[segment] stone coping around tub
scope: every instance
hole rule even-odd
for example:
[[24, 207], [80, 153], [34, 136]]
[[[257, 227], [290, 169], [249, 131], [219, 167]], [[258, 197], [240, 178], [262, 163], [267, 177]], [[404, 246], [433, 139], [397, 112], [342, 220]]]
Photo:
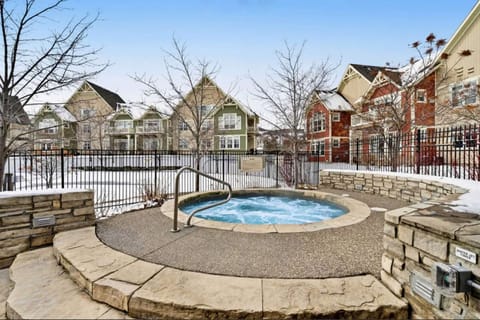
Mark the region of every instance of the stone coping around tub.
[[[266, 279], [216, 275], [205, 273], [186, 271], [143, 261], [115, 250], [105, 245], [97, 238], [94, 227], [60, 233], [54, 238], [53, 252], [57, 262], [65, 268], [71, 279], [95, 301], [102, 302], [122, 311], [135, 318], [164, 319], [264, 319], [322, 318], [403, 319], [407, 318], [407, 306], [405, 302], [397, 298], [372, 275], [363, 275], [341, 278], [313, 279]], [[14, 265], [14, 276], [25, 255], [19, 255], [20, 259]], [[16, 305], [10, 300], [10, 309]]]
[[[325, 229], [342, 227], [358, 223], [366, 219], [370, 214], [370, 208], [364, 203], [351, 198], [323, 192], [311, 190], [275, 189], [246, 189], [233, 191], [233, 195], [252, 194], [265, 194], [287, 196], [292, 196], [292, 195], [329, 201], [347, 209], [347, 213], [335, 218], [318, 222], [302, 224], [266, 224], [264, 225], [242, 224], [221, 222], [194, 217], [191, 220], [193, 226], [249, 233], [282, 233], [311, 232]], [[179, 197], [179, 206], [184, 202], [205, 197], [209, 197], [227, 194], [222, 191], [213, 191], [209, 192], [202, 192], [189, 194]], [[169, 200], [161, 208], [162, 213], [173, 220], [174, 208], [174, 200]], [[178, 215], [179, 226], [187, 221], [188, 215], [179, 210]]]

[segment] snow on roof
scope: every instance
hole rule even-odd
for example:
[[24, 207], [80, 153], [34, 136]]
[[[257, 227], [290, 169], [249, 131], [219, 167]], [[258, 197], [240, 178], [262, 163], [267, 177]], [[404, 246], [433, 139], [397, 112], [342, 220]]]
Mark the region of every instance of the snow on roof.
[[33, 119], [37, 114], [43, 107], [43, 105], [35, 104], [33, 105], [26, 105], [25, 104], [24, 109], [30, 119]]
[[55, 113], [58, 117], [64, 121], [72, 122], [76, 122], [77, 121], [75, 117], [62, 105], [58, 105], [48, 104], [49, 103], [42, 105], [29, 105], [24, 108], [30, 119], [32, 119], [47, 106], [49, 107], [51, 111]]
[[120, 103], [119, 102], [117, 111], [119, 111], [123, 109], [125, 111], [135, 120], [141, 119], [148, 111], [152, 111], [159, 112], [155, 107], [149, 106], [143, 104], [137, 103]]
[[402, 85], [407, 86], [413, 84], [427, 75], [431, 71], [437, 55], [436, 54], [432, 54], [416, 61], [414, 63], [410, 63], [398, 69], [401, 74], [401, 81]]
[[51, 110], [57, 114], [63, 121], [74, 122], [78, 121], [76, 119], [64, 106], [60, 105], [50, 105]]
[[344, 97], [337, 92], [332, 90], [333, 91], [317, 91], [317, 94], [319, 98], [325, 106], [325, 107], [331, 111], [354, 111], [353, 107], [350, 104]]

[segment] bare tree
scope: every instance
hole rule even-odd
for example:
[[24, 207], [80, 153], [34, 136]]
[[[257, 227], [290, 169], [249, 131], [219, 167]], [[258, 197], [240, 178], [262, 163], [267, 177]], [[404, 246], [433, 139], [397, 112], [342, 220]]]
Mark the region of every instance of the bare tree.
[[305, 42], [298, 48], [286, 42], [283, 51], [276, 51], [277, 61], [277, 66], [271, 69], [264, 84], [251, 77], [255, 90], [255, 96], [263, 102], [267, 111], [275, 116], [273, 121], [271, 116], [261, 116], [262, 119], [270, 124], [276, 129], [286, 131], [289, 139], [293, 148], [293, 183], [295, 186], [298, 182], [298, 156], [299, 148], [305, 141], [305, 135], [302, 133], [305, 128], [305, 121], [306, 111], [310, 101], [311, 94], [317, 90], [326, 89], [330, 84], [331, 78], [334, 71], [339, 65], [332, 66], [329, 60], [323, 61], [319, 65], [313, 64], [309, 66], [304, 66], [304, 60], [303, 53]]
[[[186, 45], [173, 37], [172, 41], [173, 49], [166, 52], [164, 64], [168, 86], [167, 90], [162, 90], [154, 78], [136, 75], [132, 78], [145, 86], [147, 95], [157, 97], [167, 107], [168, 112], [172, 113], [171, 119], [174, 138], [177, 142], [183, 140], [195, 154], [195, 166], [198, 171], [200, 165], [202, 145], [204, 141], [213, 139], [213, 121], [212, 117], [219, 107], [223, 106], [229, 96], [214, 84], [213, 80], [218, 72], [218, 66], [205, 59], [192, 61], [188, 54]], [[196, 185], [196, 191], [199, 187], [199, 178], [197, 174]], [[227, 92], [231, 91], [230, 87]]]
[[48, 1], [32, 0], [15, 1], [7, 0], [0, 0], [0, 19], [2, 34], [2, 66], [0, 74], [0, 189], [2, 190], [6, 159], [19, 146], [18, 141], [22, 138], [28, 136], [32, 131], [17, 133], [8, 137], [11, 126], [18, 121], [19, 114], [23, 113], [23, 106], [28, 104], [37, 96], [73, 85], [80, 81], [92, 77], [105, 69], [108, 64], [100, 64], [95, 60], [99, 49], [93, 49], [85, 43], [88, 32], [97, 20], [98, 16], [92, 18], [84, 16], [77, 19], [73, 18], [64, 24], [58, 23], [52, 19], [54, 15], [63, 10], [66, 0], [52, 0]]

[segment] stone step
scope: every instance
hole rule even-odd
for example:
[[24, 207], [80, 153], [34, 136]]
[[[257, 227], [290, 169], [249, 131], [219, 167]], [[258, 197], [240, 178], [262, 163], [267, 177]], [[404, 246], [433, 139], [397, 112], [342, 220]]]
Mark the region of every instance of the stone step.
[[10, 269], [6, 268], [0, 270], [0, 320], [6, 319], [6, 301], [10, 292], [13, 287], [13, 283], [10, 280], [9, 274], [9, 270]]
[[57, 264], [51, 247], [20, 253], [14, 261], [10, 268], [10, 279], [14, 283], [14, 287], [7, 299], [6, 306], [6, 314], [8, 319], [131, 319], [128, 315], [105, 304], [94, 301], [78, 286], [73, 282], [63, 268]]
[[402, 319], [408, 317], [406, 304], [395, 296], [374, 277], [370, 275], [343, 278], [323, 279], [268, 279], [232, 277], [185, 271], [146, 262], [112, 249], [101, 242], [96, 236], [94, 228], [85, 228], [57, 234], [54, 240], [54, 254], [60, 264], [70, 273], [70, 277], [95, 300], [103, 302], [118, 309], [126, 311], [130, 316], [153, 319], [204, 319], [209, 318], [232, 319], [350, 318]]

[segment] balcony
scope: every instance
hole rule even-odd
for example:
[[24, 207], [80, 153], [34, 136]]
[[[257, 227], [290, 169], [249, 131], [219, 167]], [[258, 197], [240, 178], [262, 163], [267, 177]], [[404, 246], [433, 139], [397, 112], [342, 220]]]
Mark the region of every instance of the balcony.
[[135, 133], [135, 129], [134, 128], [116, 127], [109, 127], [107, 130], [107, 134], [111, 134], [113, 135], [118, 134], [116, 135], [129, 134], [133, 134]]
[[136, 134], [159, 134], [164, 132], [160, 126], [137, 126], [136, 129]]
[[253, 134], [257, 132], [257, 128], [253, 126], [249, 126], [247, 129], [248, 134], [249, 133], [252, 133]]
[[357, 114], [351, 116], [351, 127], [358, 127], [371, 125], [373, 121], [373, 117], [372, 113], [366, 112], [365, 113]]

